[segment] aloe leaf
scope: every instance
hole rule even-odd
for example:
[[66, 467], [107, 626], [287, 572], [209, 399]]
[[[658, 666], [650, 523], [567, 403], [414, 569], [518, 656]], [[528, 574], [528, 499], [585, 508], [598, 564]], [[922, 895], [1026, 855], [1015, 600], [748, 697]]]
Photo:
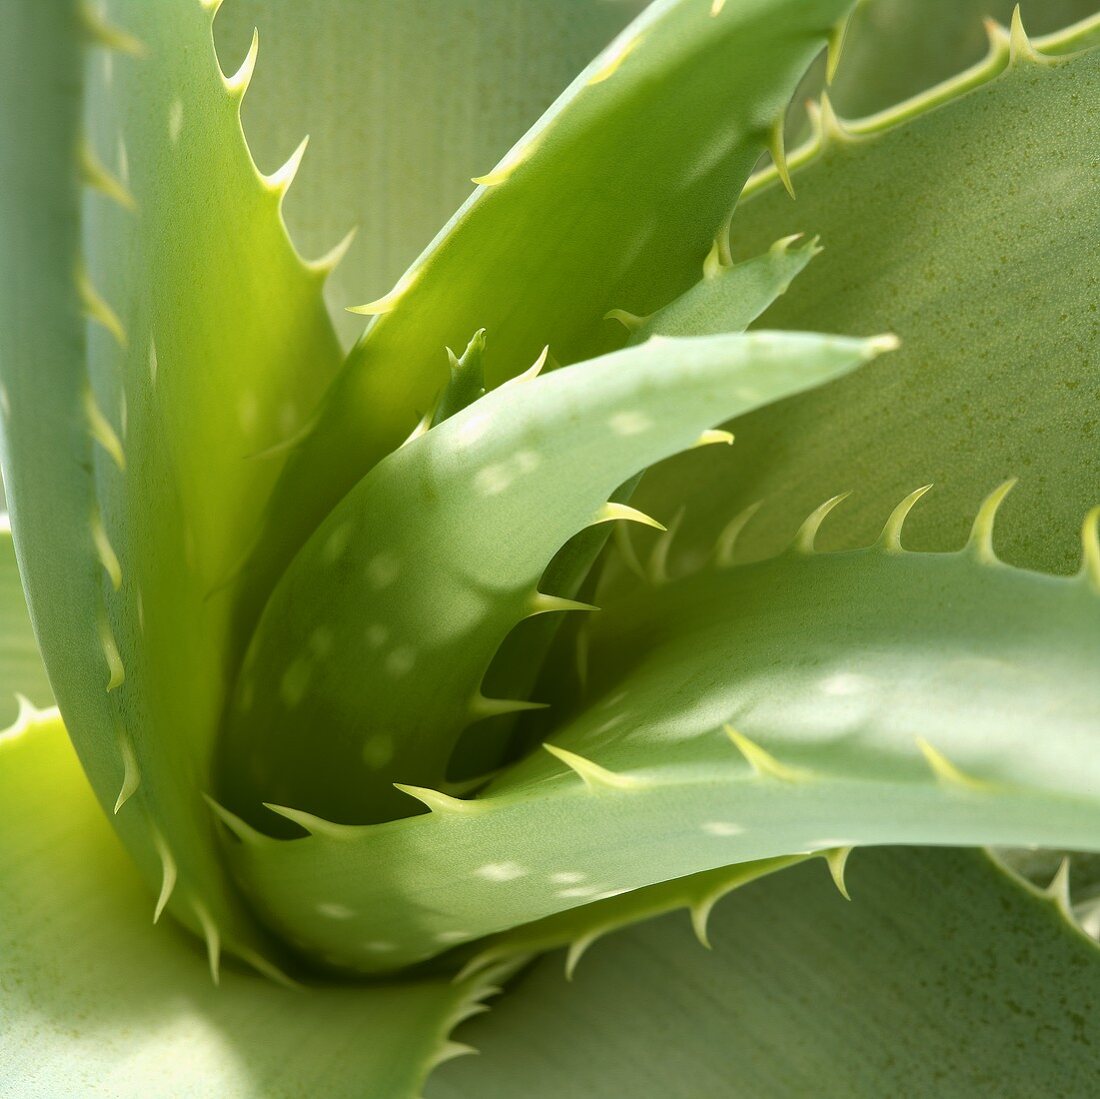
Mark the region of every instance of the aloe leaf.
[[558, 957], [541, 961], [484, 1022], [473, 1022], [460, 1032], [483, 1056], [443, 1068], [426, 1089], [430, 1099], [461, 1099], [508, 1093], [517, 1079], [532, 1099], [572, 1093], [592, 1098], [711, 1095], [765, 1099], [810, 1095], [827, 1099], [895, 1095], [964, 1099], [990, 1094], [1007, 1099], [1090, 1094], [1100, 1066], [1091, 1030], [1098, 1009], [1098, 949], [1073, 929], [1054, 900], [1008, 876], [980, 853], [893, 849], [857, 853], [847, 870], [851, 901], [843, 900], [818, 867], [804, 866], [750, 886], [719, 906], [711, 917], [713, 954], [699, 948], [682, 916], [637, 926], [596, 946], [567, 984]]
[[230, 72], [247, 52], [255, 27], [260, 41], [259, 62], [241, 117], [256, 162], [272, 171], [307, 132], [310, 136], [309, 154], [283, 209], [294, 241], [308, 254], [321, 254], [351, 229], [356, 233], [325, 289], [337, 329], [348, 346], [362, 333], [362, 320], [345, 308], [384, 294], [472, 190], [471, 173], [497, 161], [587, 63], [644, 4], [641, 0], [436, 0], [414, 4], [394, 4], [389, 0], [235, 0], [219, 9], [214, 36], [225, 69]]
[[[300, 428], [339, 360], [339, 350], [321, 298], [326, 264], [307, 264], [294, 252], [280, 219], [280, 205], [297, 160], [269, 178], [257, 173], [241, 134], [238, 113], [250, 67], [228, 80], [218, 67], [211, 36], [212, 6], [183, 0], [154, 5], [118, 0], [107, 23], [78, 4], [20, 5], [4, 38], [2, 114], [4, 157], [0, 375], [6, 396], [4, 474], [31, 611], [64, 720], [96, 790], [165, 906], [209, 939], [253, 953], [265, 946], [226, 881], [202, 796], [226, 679], [235, 664], [231, 612], [234, 582], [283, 459], [277, 445]], [[277, 452], [260, 460], [249, 456], [274, 444]]]
[[610, 308], [647, 314], [688, 288], [754, 163], [779, 131], [786, 102], [808, 64], [852, 0], [746, 0], [719, 10], [692, 0], [658, 0], [592, 62], [497, 166], [474, 166], [480, 186], [385, 297], [360, 308], [374, 318], [329, 391], [314, 430], [290, 459], [260, 556], [252, 564], [259, 588], [282, 567], [344, 493], [406, 436], [443, 382], [443, 348], [459, 345], [480, 327], [490, 334], [485, 373], [493, 386], [529, 364], [547, 344], [558, 363], [578, 362], [622, 343], [621, 329], [602, 319]]
[[0, 736], [0, 986], [0, 1028], [4, 1035], [3, 1090], [13, 1097], [108, 1093], [117, 1099], [165, 1095], [263, 1097], [314, 1094], [353, 1097], [368, 1095], [413, 1099], [432, 1066], [469, 1048], [449, 1041], [449, 1031], [493, 992], [490, 976], [456, 983], [446, 979], [404, 981], [400, 986], [287, 988], [227, 965], [219, 989], [211, 984], [200, 954], [189, 939], [153, 927], [148, 918], [145, 886], [96, 804], [57, 717]]
[[[474, 938], [652, 883], [737, 862], [868, 844], [1020, 844], [1100, 850], [1095, 741], [1100, 622], [1096, 612], [1100, 562], [1094, 511], [1085, 527], [1086, 569], [1074, 579], [1031, 573], [1003, 564], [991, 553], [992, 515], [1001, 491], [980, 512], [966, 550], [940, 555], [900, 550], [901, 523], [918, 493], [896, 510], [876, 547], [860, 551], [813, 553], [813, 537], [830, 503], [810, 517], [790, 551], [765, 562], [707, 570], [606, 605], [595, 621], [591, 646], [591, 696], [584, 710], [558, 727], [546, 751], [519, 761], [472, 801], [425, 794], [430, 815], [359, 828], [305, 820], [312, 834], [301, 840], [273, 841], [241, 828], [230, 853], [259, 910], [282, 932], [369, 970], [428, 956], [447, 943]], [[347, 918], [322, 924], [304, 898], [320, 896], [340, 904]]]
[[[716, 244], [703, 262], [703, 280], [647, 318], [616, 310], [608, 314], [630, 330], [629, 345], [637, 345], [654, 335], [702, 335], [741, 332], [790, 287], [790, 283], [820, 249], [814, 241], [798, 244], [790, 237], [775, 242], [762, 256], [733, 265]], [[521, 623], [498, 652], [485, 676], [491, 694], [528, 697], [553, 644], [572, 646], [585, 629], [583, 616], [574, 616], [575, 626], [560, 616], [536, 616]], [[607, 539], [608, 527], [601, 524], [577, 535], [554, 557], [542, 578], [543, 590], [569, 597], [583, 597], [583, 591], [594, 591], [600, 570], [592, 570]], [[552, 661], [548, 673], [558, 678], [557, 691], [578, 672], [570, 649], [565, 663]], [[614, 502], [627, 504], [641, 477], [640, 473], [618, 488], [611, 498]], [[713, 431], [701, 441], [732, 442], [730, 435]], [[497, 723], [496, 736], [506, 739], [512, 730], [506, 720]], [[478, 738], [488, 747], [491, 736]]]
[[613, 311], [613, 315], [631, 330], [630, 344], [641, 343], [652, 335], [685, 336], [711, 335], [743, 331], [788, 289], [792, 280], [820, 250], [816, 240], [794, 246], [799, 234], [777, 240], [764, 254], [734, 265], [723, 253], [717, 241], [704, 263], [702, 279], [686, 292], [648, 317], [637, 318], [619, 311]]
[[794, 334], [757, 333], [682, 340], [661, 338], [538, 378], [516, 378], [408, 443], [374, 468], [328, 517], [288, 570], [269, 601], [243, 666], [224, 740], [219, 798], [253, 823], [268, 818], [260, 803], [271, 802], [340, 822], [361, 823], [407, 815], [414, 802], [391, 782], [439, 789], [459, 734], [476, 721], [532, 705], [524, 700], [486, 698], [480, 687], [491, 660], [513, 626], [532, 615], [590, 608], [539, 590], [539, 581], [550, 560], [570, 537], [594, 524], [640, 516], [607, 500], [619, 485], [654, 461], [695, 444], [715, 421], [842, 375], [894, 344], [890, 337], [861, 341]]
[[[858, 5], [845, 32], [839, 62], [828, 90], [834, 106], [849, 118], [886, 110], [979, 62], [988, 48], [987, 24], [993, 20], [1008, 27], [1018, 0], [925, 0], [917, 6], [905, 0], [876, 0]], [[1022, 0], [1019, 6], [1031, 33], [1046, 34], [1096, 14], [1096, 0]], [[809, 96], [818, 97], [825, 84], [825, 65], [820, 62], [794, 98], [799, 109]]]
[[[817, 395], [806, 395], [738, 421], [732, 464], [701, 452], [650, 473], [640, 491], [637, 506], [657, 513], [688, 503], [681, 544], [688, 552], [712, 545], [723, 521], [749, 503], [766, 500], [743, 548], [748, 556], [775, 553], [809, 509], [831, 493], [855, 489], [848, 521], [826, 537], [828, 546], [865, 544], [875, 534], [882, 515], [912, 485], [934, 480], [940, 488], [908, 532], [915, 548], [941, 549], [960, 544], [978, 502], [991, 486], [1012, 475], [1022, 480], [1007, 506], [1000, 550], [1008, 560], [1038, 568], [1069, 572], [1077, 562], [1075, 532], [1080, 516], [1100, 495], [1093, 453], [1098, 290], [1081, 257], [1093, 255], [1100, 241], [1093, 211], [1100, 197], [1090, 151], [1099, 141], [1100, 55], [1093, 52], [1053, 59], [1037, 54], [1018, 23], [1013, 34], [996, 32], [988, 61], [957, 80], [887, 114], [861, 122], [839, 123], [826, 111], [823, 136], [791, 159], [798, 202], [790, 203], [772, 172], [752, 183], [733, 223], [734, 254], [754, 255], [784, 231], [820, 232], [825, 251], [758, 323], [770, 327], [836, 325], [852, 333], [878, 326], [898, 331], [905, 349], [888, 371], [874, 368]], [[1036, 45], [1043, 51], [1072, 50], [1095, 21]]]
[[53, 705], [53, 696], [38, 649], [21, 584], [10, 530], [0, 515], [0, 723], [9, 724], [16, 718], [17, 709], [26, 709], [26, 703], [38, 710]]

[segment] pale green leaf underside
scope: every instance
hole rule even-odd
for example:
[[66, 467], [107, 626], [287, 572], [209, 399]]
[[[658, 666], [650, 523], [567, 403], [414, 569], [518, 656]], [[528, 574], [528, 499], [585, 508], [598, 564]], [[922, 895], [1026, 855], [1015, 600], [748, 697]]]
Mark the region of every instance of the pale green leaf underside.
[[[1070, 579], [1023, 572], [989, 558], [990, 514], [987, 510], [968, 549], [947, 555], [899, 552], [891, 539], [873, 549], [822, 555], [797, 548], [763, 563], [706, 571], [606, 606], [593, 621], [590, 700], [551, 739], [567, 757], [538, 753], [516, 764], [472, 802], [440, 801], [430, 815], [361, 828], [313, 824], [313, 836], [280, 842], [248, 833], [229, 852], [259, 911], [282, 933], [365, 969], [384, 968], [438, 952], [448, 943], [481, 936], [627, 890], [736, 862], [807, 851], [886, 843], [965, 845], [1033, 843], [1094, 850], [1100, 848], [1100, 784], [1095, 724], [1100, 688], [1093, 672], [1100, 657], [1097, 573]], [[350, 913], [341, 921], [318, 922], [305, 897], [331, 899]], [[748, 739], [735, 746], [723, 730], [727, 722]]]
[[858, 341], [798, 334], [758, 333], [678, 339], [663, 337], [534, 379], [516, 379], [386, 457], [345, 497], [295, 559], [268, 603], [242, 671], [224, 741], [218, 796], [233, 810], [262, 826], [270, 820], [261, 803], [272, 802], [346, 823], [364, 823], [407, 815], [413, 804], [392, 782], [440, 788], [459, 736], [467, 727], [524, 701], [485, 699], [481, 680], [505, 637], [523, 618], [570, 607], [540, 595], [539, 581], [550, 560], [574, 534], [613, 517], [604, 504], [619, 485], [655, 461], [694, 445], [706, 429], [734, 414], [843, 375], [891, 345], [890, 339]]
[[875, 534], [885, 512], [911, 487], [934, 480], [938, 491], [913, 519], [908, 534], [914, 548], [943, 549], [960, 544], [980, 499], [999, 481], [1018, 475], [1022, 483], [1006, 505], [999, 546], [1007, 560], [1053, 571], [1073, 569], [1078, 554], [1074, 536], [1081, 516], [1100, 496], [1100, 456], [1095, 437], [1096, 378], [1100, 309], [1093, 259], [1100, 244], [1095, 210], [1100, 200], [1092, 151], [1100, 141], [1100, 55], [1094, 52], [1045, 64], [1024, 58], [1005, 70], [1009, 47], [1004, 40], [991, 60], [955, 88], [978, 81], [977, 89], [928, 113], [919, 103], [852, 127], [858, 136], [829, 134], [822, 148], [792, 173], [798, 199], [792, 204], [772, 176], [740, 205], [731, 230], [735, 255], [753, 256], [784, 232], [819, 233], [825, 250], [759, 322], [769, 328], [830, 326], [853, 333], [891, 329], [903, 339], [899, 357], [817, 393], [738, 420], [732, 463], [699, 452], [651, 471], [634, 502], [649, 511], [689, 505], [679, 544], [689, 556], [709, 548], [726, 516], [759, 499], [766, 500], [744, 546], [750, 556], [776, 552], [807, 512], [832, 493], [855, 489], [847, 520], [825, 536], [827, 547], [862, 545]]
[[394, 986], [288, 989], [250, 973], [228, 968], [215, 988], [199, 948], [183, 934], [150, 923], [146, 890], [96, 803], [57, 719], [37, 724], [18, 736], [0, 737], [0, 988], [0, 1030], [3, 1034], [2, 1092], [11, 1099], [54, 1099], [58, 1096], [104, 1094], [116, 1099], [179, 1099], [217, 1095], [245, 1099], [296, 1099], [304, 1095], [414, 1099], [431, 1065], [446, 1052], [449, 1031], [487, 989], [486, 983], [410, 980]]
[[470, 1099], [509, 1094], [520, 1079], [526, 1099], [575, 1095], [593, 1099], [697, 1099], [701, 1096], [766, 1099], [904, 1096], [908, 1099], [1027, 1099], [1092, 1095], [1100, 1066], [1094, 1023], [1100, 1008], [1100, 953], [1070, 927], [1051, 899], [1039, 897], [974, 852], [878, 850], [855, 853], [847, 870], [852, 902], [844, 901], [818, 866], [804, 866], [750, 886], [718, 906], [711, 919], [712, 954], [700, 949], [682, 915], [638, 926], [595, 946], [567, 985], [557, 957], [546, 958], [507, 996], [493, 1016], [460, 1032], [483, 1056], [442, 1069], [426, 1090], [430, 1099]]

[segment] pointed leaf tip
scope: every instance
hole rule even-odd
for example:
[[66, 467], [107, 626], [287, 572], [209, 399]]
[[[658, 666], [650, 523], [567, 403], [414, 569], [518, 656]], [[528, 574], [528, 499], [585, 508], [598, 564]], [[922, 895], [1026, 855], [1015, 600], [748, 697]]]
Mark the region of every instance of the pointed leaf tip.
[[785, 150], [785, 114], [781, 113], [771, 127], [767, 146], [772, 158], [778, 176], [787, 192], [792, 199], [796, 197], [791, 178]]
[[618, 321], [630, 332], [636, 331], [642, 326], [646, 319], [622, 309], [614, 308], [609, 310], [604, 314], [603, 319]]
[[625, 61], [641, 42], [642, 36], [638, 34], [628, 35], [610, 46], [602, 63], [589, 78], [587, 82], [589, 86], [597, 85], [606, 81], [616, 73]]
[[815, 543], [818, 532], [826, 516], [837, 506], [851, 495], [851, 491], [846, 491], [827, 500], [811, 513], [799, 528], [792, 545], [792, 550], [797, 553], [810, 554], [815, 551]]
[[1009, 31], [1009, 38], [1010, 58], [1013, 63], [1030, 62], [1040, 62], [1046, 60], [1035, 48], [1025, 29], [1022, 19], [1020, 6], [1018, 3], [1013, 10]]
[[242, 842], [253, 845], [265, 842], [269, 839], [238, 816], [223, 806], [208, 794], [203, 793], [202, 797], [208, 806], [225, 827]]
[[220, 984], [221, 937], [218, 928], [206, 906], [197, 899], [193, 899], [191, 903], [192, 912], [200, 925], [207, 950], [209, 967], [212, 980], [215, 986]]
[[1080, 574], [1096, 593], [1100, 595], [1100, 506], [1094, 506], [1086, 515], [1082, 525], [1081, 537], [1082, 545], [1082, 565]]
[[435, 813], [446, 815], [471, 815], [482, 811], [487, 807], [484, 802], [460, 799], [434, 789], [395, 782], [394, 787], [419, 801]]
[[521, 699], [505, 699], [488, 697], [478, 693], [470, 704], [470, 715], [472, 722], [486, 718], [533, 710], [540, 710], [549, 708], [549, 703], [540, 702]]
[[1045, 890], [1046, 894], [1067, 918], [1072, 918], [1071, 881], [1071, 860], [1068, 855], [1063, 857], [1051, 881]]
[[832, 879], [838, 890], [845, 900], [851, 900], [845, 879], [845, 873], [847, 861], [853, 849], [850, 845], [831, 849], [823, 853]]
[[733, 566], [737, 542], [743, 530], [750, 520], [763, 505], [764, 500], [758, 500], [743, 509], [723, 528], [716, 541], [714, 557], [716, 565], [720, 568], [727, 568]]
[[358, 830], [353, 826], [330, 821], [307, 812], [268, 802], [263, 802], [264, 807], [276, 814], [298, 825], [312, 836], [323, 836], [335, 840], [346, 839], [356, 834]]
[[268, 189], [277, 194], [281, 200], [289, 189], [299, 169], [310, 139], [307, 133], [282, 166], [272, 173], [263, 177], [265, 183]]
[[155, 849], [161, 864], [162, 874], [161, 887], [154, 907], [153, 920], [154, 925], [158, 922], [174, 891], [177, 879], [177, 868], [175, 860], [166, 842], [158, 829], [154, 828], [152, 832], [152, 838]]
[[982, 503], [974, 521], [968, 543], [968, 549], [981, 563], [991, 565], [1001, 563], [993, 548], [993, 532], [997, 513], [1004, 500], [1018, 482], [1018, 478], [1009, 478], [988, 495]]
[[381, 298], [363, 305], [346, 307], [346, 311], [357, 314], [372, 316], [381, 315], [388, 313], [395, 309], [402, 298], [412, 284], [414, 277], [414, 273], [410, 271], [398, 281], [391, 291]]
[[842, 55], [850, 20], [850, 16], [846, 16], [837, 23], [830, 31], [827, 40], [826, 84], [831, 85], [834, 80]]
[[624, 520], [638, 523], [649, 526], [662, 532], [668, 530], [664, 525], [641, 511], [628, 505], [612, 501], [605, 504], [599, 509], [596, 517], [593, 521], [593, 525], [611, 521]]
[[810, 772], [784, 764], [743, 734], [734, 729], [731, 725], [725, 724], [724, 729], [728, 737], [750, 765], [757, 776], [774, 778], [786, 782], [801, 782], [812, 778]]
[[536, 592], [531, 601], [529, 616], [560, 611], [595, 611], [600, 609], [595, 605], [557, 596]]
[[916, 742], [918, 747], [936, 778], [946, 785], [972, 791], [984, 791], [990, 789], [991, 784], [983, 780], [976, 779], [965, 773], [925, 739], [921, 736]]
[[577, 967], [581, 959], [595, 941], [604, 934], [604, 929], [600, 928], [590, 932], [573, 941], [568, 948], [565, 964], [565, 975], [567, 981], [572, 981]]
[[128, 211], [134, 211], [137, 206], [132, 194], [120, 180], [107, 169], [96, 155], [88, 143], [84, 141], [81, 145], [79, 160], [81, 176], [84, 183], [109, 198]]
[[578, 775], [583, 781], [588, 789], [593, 792], [627, 790], [636, 789], [646, 785], [643, 781], [635, 776], [618, 774], [604, 768], [582, 756], [552, 744], [544, 743], [543, 748], [558, 759]]
[[689, 912], [692, 930], [698, 942], [706, 949], [711, 950], [712, 945], [709, 939], [708, 930], [709, 918], [714, 906], [719, 898], [718, 896], [710, 896], [690, 905]]
[[928, 483], [908, 494], [895, 508], [888, 519], [878, 540], [878, 545], [889, 552], [903, 552], [903, 547], [901, 541], [902, 530], [906, 519], [914, 506], [934, 485]]
[[119, 735], [119, 747], [123, 765], [123, 778], [118, 796], [113, 808], [113, 812], [116, 816], [122, 808], [138, 788], [140, 781], [140, 770], [131, 740], [121, 729]]
[[244, 59], [236, 72], [224, 82], [228, 91], [236, 97], [243, 98], [251, 82], [255, 69], [258, 53], [259, 38], [258, 33], [258, 28], [254, 28], [250, 45]]
[[898, 350], [901, 346], [901, 339], [895, 333], [886, 333], [866, 339], [866, 346], [869, 358], [874, 358], [881, 354]]
[[691, 449], [712, 445], [719, 445], [721, 444], [733, 446], [735, 436], [731, 432], [719, 429], [711, 429], [703, 432], [698, 437], [691, 445]]

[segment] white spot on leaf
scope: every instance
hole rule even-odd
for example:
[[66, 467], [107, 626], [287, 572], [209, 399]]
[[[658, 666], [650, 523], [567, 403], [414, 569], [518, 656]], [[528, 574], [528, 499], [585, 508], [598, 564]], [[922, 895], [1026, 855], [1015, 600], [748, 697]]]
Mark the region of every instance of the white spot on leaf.
[[564, 871], [550, 875], [550, 881], [556, 884], [567, 885], [573, 885], [583, 881], [586, 875], [580, 872]]
[[351, 534], [351, 526], [348, 522], [336, 527], [326, 540], [322, 550], [322, 558], [325, 563], [331, 564], [338, 560], [346, 550]]
[[181, 100], [177, 98], [172, 103], [169, 110], [168, 121], [168, 135], [172, 144], [177, 144], [181, 133], [184, 121], [184, 106]]
[[259, 417], [259, 404], [255, 393], [247, 389], [241, 396], [238, 402], [238, 421], [243, 432], [247, 435], [251, 435], [257, 426]]
[[283, 674], [280, 684], [280, 695], [287, 708], [293, 708], [300, 704], [305, 695], [310, 675], [310, 666], [308, 662], [298, 657], [291, 663]]
[[631, 436], [643, 433], [651, 429], [654, 425], [652, 419], [646, 414], [639, 411], [626, 411], [614, 414], [609, 420], [609, 425], [614, 433], [620, 436]]
[[848, 696], [864, 692], [873, 685], [873, 681], [868, 677], [862, 675], [850, 673], [839, 673], [827, 677], [821, 681], [820, 688], [823, 693], [833, 696]]
[[475, 874], [489, 881], [498, 882], [506, 882], [526, 875], [529, 871], [518, 863], [510, 861], [486, 864], [475, 870]]
[[337, 903], [326, 903], [317, 903], [316, 910], [321, 916], [331, 919], [338, 920], [346, 920], [354, 917], [354, 911], [345, 905]]
[[406, 675], [414, 667], [416, 656], [414, 650], [408, 646], [397, 646], [387, 657], [385, 663], [386, 672], [391, 676], [397, 678]]
[[364, 741], [362, 748], [362, 756], [365, 763], [370, 767], [376, 769], [382, 768], [392, 760], [394, 755], [394, 742], [391, 734], [384, 732], [379, 732], [368, 736]]
[[505, 463], [501, 463], [489, 466], [481, 470], [475, 475], [474, 484], [477, 491], [484, 496], [491, 496], [496, 495], [504, 491], [511, 485], [513, 478]]
[[435, 940], [440, 943], [457, 943], [465, 941], [471, 938], [471, 933], [463, 930], [450, 930], [438, 933], [435, 937]]
[[401, 570], [401, 564], [395, 556], [389, 553], [379, 553], [366, 565], [366, 576], [369, 583], [377, 590], [385, 589], [396, 580]]
[[556, 896], [563, 898], [586, 898], [595, 896], [600, 891], [598, 887], [592, 886], [576, 886], [557, 891]]

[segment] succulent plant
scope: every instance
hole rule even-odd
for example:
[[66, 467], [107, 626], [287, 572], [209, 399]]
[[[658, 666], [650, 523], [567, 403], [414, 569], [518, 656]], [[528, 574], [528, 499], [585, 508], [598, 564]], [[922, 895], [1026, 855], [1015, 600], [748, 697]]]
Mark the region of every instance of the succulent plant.
[[[1093, 1027], [1100, 1001], [1100, 482], [1097, 474], [1100, 55], [1094, 2], [1036, 3], [1042, 37], [1000, 4], [981, 60], [971, 54], [984, 3], [845, 0], [547, 0], [214, 0], [12, 1], [0, 50], [0, 408], [9, 523], [0, 564], [0, 674], [20, 709], [0, 742], [0, 1081], [4, 1095], [475, 1096], [1090, 1096], [1100, 1063]], [[315, 140], [266, 175], [256, 164], [293, 146], [306, 119]], [[485, 1053], [427, 1077], [472, 1040]], [[508, 985], [488, 1019], [465, 1023]]]

